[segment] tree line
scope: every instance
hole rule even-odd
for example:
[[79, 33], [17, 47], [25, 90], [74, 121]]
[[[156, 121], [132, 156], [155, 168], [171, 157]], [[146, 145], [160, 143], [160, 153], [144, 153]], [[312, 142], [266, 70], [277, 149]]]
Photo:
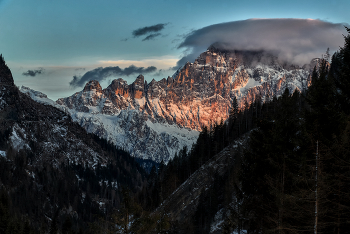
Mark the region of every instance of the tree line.
[[236, 197], [237, 201], [230, 205], [225, 228], [226, 232], [245, 229], [249, 233], [348, 233], [350, 229], [349, 223], [350, 219], [350, 194], [349, 190], [350, 174], [350, 144], [349, 140], [350, 126], [350, 36], [345, 36], [345, 46], [333, 55], [331, 63], [325, 59], [320, 59], [312, 74], [312, 82], [310, 87], [303, 93], [294, 92], [291, 96], [287, 90], [279, 99], [277, 103], [266, 103], [270, 110], [268, 115], [258, 121], [258, 128], [250, 134], [250, 142], [242, 157], [242, 164], [240, 168], [239, 180], [235, 185]]
[[[154, 209], [188, 178], [194, 172], [216, 154], [239, 137], [250, 131], [248, 144], [242, 154], [235, 155], [235, 161], [228, 165], [228, 172], [222, 177], [215, 178], [215, 183], [201, 198], [196, 214], [188, 224], [193, 233], [208, 233], [210, 228], [207, 224], [214, 220], [214, 216], [218, 210], [223, 209], [225, 220], [221, 228], [224, 233], [238, 232], [259, 233], [345, 233], [349, 232], [350, 193], [348, 188], [350, 184], [350, 65], [350, 36], [348, 35], [342, 48], [333, 55], [331, 62], [328, 57], [319, 60], [311, 75], [312, 81], [310, 87], [302, 92], [295, 90], [292, 94], [287, 87], [283, 95], [264, 102], [258, 97], [253, 103], [245, 104], [245, 110], [237, 110], [237, 99], [233, 99], [230, 116], [227, 122], [215, 123], [203, 128], [196, 143], [191, 149], [184, 148], [166, 165], [162, 165], [157, 169], [153, 168], [149, 176], [148, 184], [139, 195], [138, 200], [143, 207], [150, 210]], [[211, 194], [219, 194], [214, 204]]]

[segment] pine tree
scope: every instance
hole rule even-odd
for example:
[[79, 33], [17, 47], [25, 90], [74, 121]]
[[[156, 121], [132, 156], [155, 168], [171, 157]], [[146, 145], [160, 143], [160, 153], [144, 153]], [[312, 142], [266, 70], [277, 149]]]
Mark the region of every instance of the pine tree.
[[310, 227], [310, 221], [312, 212], [309, 205], [306, 213], [297, 207], [306, 207], [309, 193], [302, 195], [307, 189], [308, 185], [307, 181], [309, 174], [303, 175], [304, 170], [303, 161], [307, 161], [305, 156], [302, 152], [305, 147], [305, 138], [302, 132], [300, 117], [297, 106], [298, 103], [297, 96], [291, 97], [287, 88], [283, 95], [277, 100], [276, 104], [278, 110], [267, 119], [261, 120], [258, 125], [259, 128], [253, 131], [250, 136], [250, 143], [248, 148], [244, 155], [241, 175], [243, 200], [242, 211], [249, 214], [246, 224], [251, 232], [292, 233], [301, 233], [306, 227]]
[[237, 119], [239, 111], [238, 106], [238, 104], [236, 96], [234, 96], [232, 100], [231, 108], [230, 111], [229, 116], [230, 120], [234, 122]]
[[327, 197], [329, 193], [329, 187], [327, 182], [327, 178], [330, 172], [327, 167], [331, 161], [332, 156], [327, 151], [327, 145], [332, 144], [333, 138], [337, 128], [334, 116], [336, 112], [334, 106], [334, 91], [332, 81], [328, 75], [328, 64], [326, 60], [322, 59], [319, 64], [319, 69], [315, 67], [312, 76], [312, 82], [307, 92], [307, 100], [310, 108], [305, 115], [305, 124], [310, 143], [309, 153], [314, 157], [310, 157], [310, 161], [313, 169], [312, 170], [314, 174], [314, 193], [313, 197], [315, 210], [314, 223], [314, 231], [315, 233], [327, 230], [329, 219], [329, 215], [326, 211], [328, 206]]
[[307, 94], [307, 98], [310, 108], [305, 117], [306, 122], [305, 124], [311, 143], [311, 148], [317, 149], [317, 155], [314, 160], [315, 186], [315, 209], [318, 213], [315, 217], [315, 232], [322, 232], [327, 233], [332, 232], [341, 233], [349, 228], [348, 222], [349, 213], [348, 211], [350, 195], [346, 187], [350, 180], [349, 169], [348, 149], [349, 142], [348, 121], [350, 94], [346, 87], [350, 87], [349, 78], [349, 71], [350, 52], [349, 54], [350, 40], [348, 35], [345, 39], [345, 46], [338, 52], [333, 55], [332, 62], [328, 73], [328, 68], [327, 61], [322, 60], [318, 71], [314, 69], [312, 79], [312, 83]]
[[67, 216], [62, 226], [62, 233], [64, 233], [68, 234], [73, 232], [72, 229], [73, 224], [72, 223], [71, 218], [68, 216]]
[[114, 217], [115, 224], [119, 225], [118, 226], [118, 232], [116, 233], [121, 233], [125, 234], [132, 233], [136, 226], [138, 225], [142, 210], [141, 206], [135, 202], [134, 198], [131, 196], [131, 192], [129, 188], [125, 187], [122, 187], [122, 191], [121, 191], [123, 198], [121, 205], [121, 207], [119, 211]]
[[58, 222], [57, 224], [58, 220], [57, 221], [58, 217], [59, 211], [57, 208], [57, 211], [55, 213], [53, 218], [52, 219], [50, 227], [50, 232], [48, 233], [53, 234], [57, 234], [58, 232]]
[[[337, 93], [338, 101], [341, 105], [344, 112], [348, 114], [350, 113], [350, 56], [350, 36], [349, 34], [346, 36], [344, 36], [345, 41], [344, 45], [339, 52], [335, 53], [332, 58], [332, 62], [334, 69], [331, 70], [331, 74], [334, 78], [337, 89]], [[348, 33], [350, 33], [350, 28], [345, 27]]]
[[[324, 164], [327, 165], [326, 170], [327, 188], [329, 192], [326, 197], [328, 202], [326, 207], [327, 211], [327, 231], [330, 230], [339, 233], [343, 233], [349, 231], [350, 214], [349, 210], [350, 204], [350, 193], [347, 187], [350, 181], [350, 146], [350, 113], [349, 109], [350, 105], [350, 92], [348, 89], [350, 86], [350, 35], [348, 34], [345, 38], [344, 47], [334, 54], [332, 58], [332, 62], [329, 73], [329, 77], [335, 84], [336, 89], [335, 90], [336, 103], [340, 103], [334, 109], [337, 116], [332, 122], [337, 128], [333, 133], [332, 138], [326, 146], [327, 148], [324, 153], [330, 159]], [[350, 33], [350, 29], [346, 28], [349, 34]]]
[[7, 194], [3, 191], [1, 191], [0, 198], [0, 231], [1, 233], [5, 233], [10, 222], [10, 215], [9, 204], [9, 200]]

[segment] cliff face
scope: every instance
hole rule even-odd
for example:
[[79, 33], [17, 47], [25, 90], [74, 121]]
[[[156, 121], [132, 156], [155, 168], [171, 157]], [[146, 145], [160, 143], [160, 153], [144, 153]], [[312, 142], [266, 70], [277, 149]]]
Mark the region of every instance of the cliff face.
[[0, 58], [0, 84], [3, 85], [8, 85], [13, 86], [14, 84], [14, 82], [11, 71], [10, 70], [6, 64], [2, 55], [1, 53]]
[[17, 88], [14, 84], [14, 81], [10, 70], [6, 64], [1, 54], [0, 57], [0, 131], [1, 135], [7, 130], [11, 128], [18, 119], [19, 115], [19, 112], [17, 108], [17, 101], [19, 97], [19, 93]]
[[189, 147], [195, 142], [199, 131], [204, 126], [227, 119], [233, 97], [236, 95], [240, 109], [260, 96], [263, 101], [281, 94], [288, 87], [292, 92], [296, 89], [302, 90], [306, 88], [310, 81], [309, 75], [312, 64], [301, 68], [279, 62], [276, 57], [263, 51], [254, 52], [242, 51], [221, 51], [212, 47], [203, 53], [192, 63], [188, 63], [172, 77], [158, 81], [152, 80], [148, 85], [141, 74], [130, 86], [121, 78], [114, 80], [106, 89], [102, 89], [98, 81], [91, 81], [87, 83], [83, 90], [69, 97], [57, 100], [57, 104], [67, 107], [74, 119], [88, 130], [110, 140], [136, 157], [153, 159], [159, 163], [162, 159], [166, 162], [179, 150], [185, 145]]

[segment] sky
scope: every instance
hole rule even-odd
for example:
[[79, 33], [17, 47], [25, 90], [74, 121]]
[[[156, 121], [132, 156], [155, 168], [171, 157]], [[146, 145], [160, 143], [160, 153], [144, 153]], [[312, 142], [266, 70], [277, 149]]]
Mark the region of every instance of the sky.
[[332, 53], [343, 45], [343, 36], [346, 32], [343, 26], [350, 24], [350, 1], [346, 0], [311, 1], [303, 0], [286, 1], [276, 0], [214, 1], [198, 0], [98, 0], [0, 0], [0, 51], [11, 70], [17, 86], [26, 86], [44, 93], [54, 100], [71, 95], [81, 90], [89, 79], [98, 79], [105, 89], [113, 79], [121, 77], [130, 84], [142, 73], [147, 81], [156, 80], [173, 75], [177, 68], [188, 61], [193, 62], [196, 57], [213, 43], [227, 49], [269, 49], [277, 52], [280, 57], [296, 63], [303, 63], [314, 57], [320, 56], [329, 47]]

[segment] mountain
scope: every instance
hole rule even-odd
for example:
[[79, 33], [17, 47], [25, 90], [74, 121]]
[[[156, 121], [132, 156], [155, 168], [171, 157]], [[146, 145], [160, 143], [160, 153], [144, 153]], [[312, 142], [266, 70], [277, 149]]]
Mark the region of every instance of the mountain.
[[303, 90], [310, 84], [310, 72], [318, 60], [313, 60], [310, 64], [300, 67], [279, 61], [277, 57], [263, 51], [224, 51], [211, 46], [207, 51], [203, 53], [192, 63], [187, 63], [171, 77], [157, 81], [153, 80], [148, 84], [141, 74], [130, 86], [123, 78], [116, 79], [104, 90], [96, 80], [88, 81], [83, 90], [69, 97], [58, 99], [57, 103], [68, 111], [74, 120], [87, 130], [112, 142], [135, 157], [167, 163], [175, 154], [185, 146], [190, 149], [203, 126], [207, 126], [227, 120], [233, 98], [237, 97], [239, 109], [259, 98], [263, 101], [282, 94], [286, 88], [293, 90]]
[[[176, 124], [176, 119], [171, 116], [163, 109], [164, 107], [161, 101], [158, 97], [162, 96], [167, 82], [162, 83], [153, 81], [148, 85], [144, 82], [144, 78], [141, 74], [132, 85], [128, 85], [121, 79], [114, 80], [110, 86], [103, 90], [97, 81], [92, 81], [88, 82], [82, 91], [75, 94], [70, 97], [58, 100], [57, 103], [65, 107], [69, 112], [73, 119], [86, 129], [88, 132], [92, 132], [114, 143], [120, 148], [124, 149], [137, 158], [150, 159], [159, 163], [163, 160], [167, 162], [174, 154], [185, 146], [194, 144], [199, 133], [195, 130]], [[149, 88], [159, 83], [165, 86], [161, 88], [157, 87]]]
[[[145, 172], [128, 154], [95, 135], [87, 133], [85, 129], [73, 121], [71, 117], [64, 112], [50, 105], [39, 103], [19, 90], [14, 84], [12, 75], [2, 56], [0, 56], [0, 198], [0, 232], [4, 233], [10, 229], [10, 214], [16, 217], [24, 217], [31, 222], [31, 226], [37, 230], [41, 229], [47, 231], [49, 227], [38, 227], [42, 225], [52, 225], [54, 217], [61, 219], [65, 217], [74, 219], [77, 228], [85, 228], [86, 222], [90, 222], [108, 210], [112, 210], [120, 204], [120, 188], [124, 186], [128, 187], [133, 191], [139, 190], [145, 181]], [[44, 94], [38, 92], [34, 95], [44, 100], [49, 101]]]

